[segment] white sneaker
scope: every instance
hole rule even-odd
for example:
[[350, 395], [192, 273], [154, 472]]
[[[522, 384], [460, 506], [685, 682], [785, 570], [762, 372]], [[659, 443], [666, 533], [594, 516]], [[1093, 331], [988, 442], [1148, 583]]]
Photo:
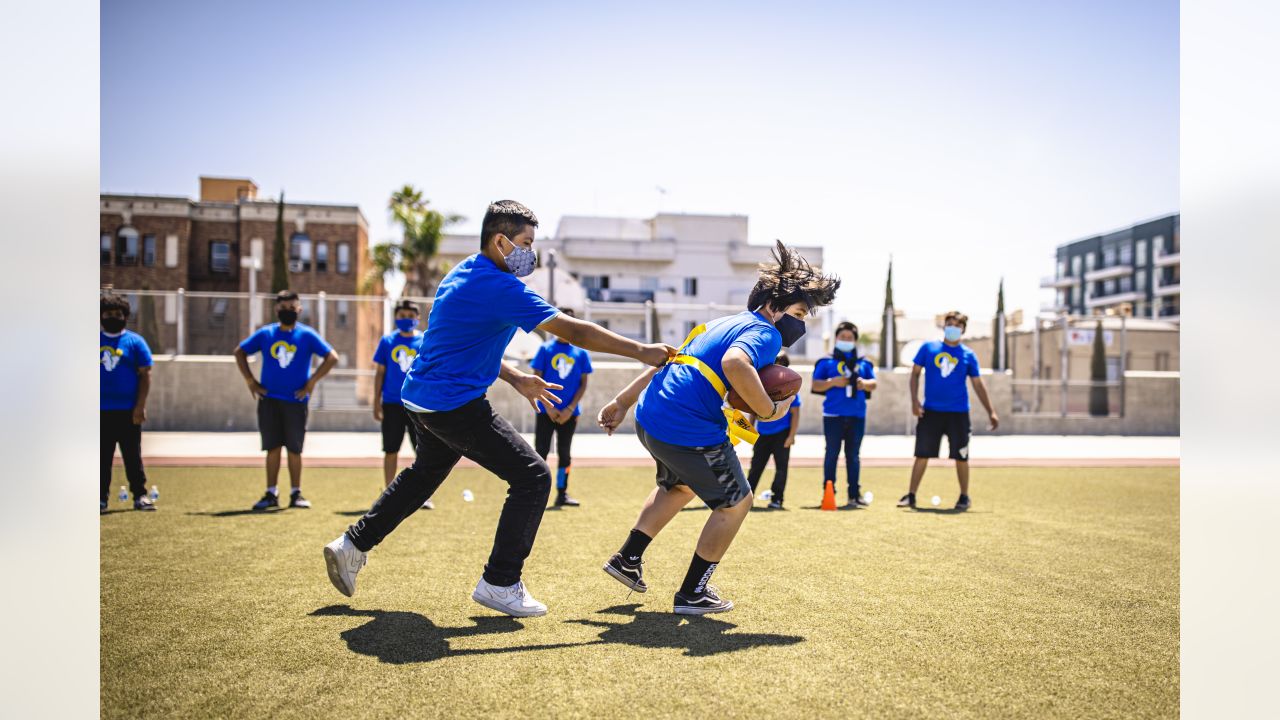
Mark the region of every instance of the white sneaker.
[[354, 595], [356, 583], [356, 576], [367, 562], [367, 554], [355, 547], [345, 533], [324, 547], [323, 551], [329, 578], [334, 587], [345, 596], [350, 597]]
[[472, 595], [472, 599], [478, 603], [496, 611], [515, 617], [532, 617], [546, 615], [547, 606], [533, 598], [528, 592], [522, 581], [510, 586], [502, 587], [490, 584], [481, 577]]

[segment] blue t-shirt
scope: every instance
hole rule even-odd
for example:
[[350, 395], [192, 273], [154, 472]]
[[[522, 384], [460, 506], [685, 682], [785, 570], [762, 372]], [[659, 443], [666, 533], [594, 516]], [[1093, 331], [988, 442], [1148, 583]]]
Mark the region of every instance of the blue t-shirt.
[[141, 335], [125, 329], [120, 335], [112, 337], [100, 331], [100, 410], [130, 410], [135, 407], [139, 383], [138, 372], [140, 368], [152, 366], [153, 362], [150, 349]]
[[[541, 347], [531, 362], [532, 369], [540, 371], [543, 378], [552, 383], [562, 385], [564, 389], [552, 391], [561, 401], [554, 406], [558, 409], [566, 408], [581, 385], [582, 376], [593, 372], [588, 352], [558, 339], [546, 343]], [[580, 415], [580, 406], [574, 406], [574, 416]], [[538, 412], [543, 413], [543, 403], [538, 400]]]
[[948, 346], [943, 341], [935, 340], [924, 344], [917, 353], [913, 362], [924, 368], [925, 384], [923, 409], [944, 412], [969, 412], [970, 405], [966, 378], [980, 376], [979, 362], [975, 354], [965, 345]]
[[475, 254], [462, 261], [447, 274], [437, 290], [428, 321], [428, 326], [415, 361], [402, 388], [402, 402], [411, 409], [422, 411], [449, 411], [482, 396], [498, 377], [504, 351], [518, 328], [528, 332], [557, 315], [559, 311], [513, 275], [499, 268], [483, 254]]
[[262, 327], [240, 343], [239, 347], [248, 354], [261, 353], [262, 368], [259, 382], [267, 390], [267, 397], [290, 402], [306, 403], [310, 398], [296, 399], [294, 393], [305, 385], [311, 375], [311, 361], [313, 356], [326, 357], [333, 349], [313, 328], [298, 322], [290, 331], [283, 330], [277, 322]]
[[[791, 414], [790, 409], [779, 419], [772, 421], [758, 421], [756, 424], [756, 430], [761, 435], [773, 435], [790, 429], [791, 425]], [[793, 396], [793, 404], [789, 407], [798, 408], [802, 405], [799, 394]]]
[[[640, 397], [636, 412], [636, 419], [649, 435], [669, 444], [688, 447], [715, 446], [727, 440], [727, 422], [722, 410], [723, 400], [697, 368], [686, 364], [669, 363], [658, 372]], [[731, 348], [741, 348], [757, 370], [774, 362], [782, 347], [780, 334], [775, 327], [759, 314], [750, 311], [719, 318], [708, 323], [705, 332], [693, 339], [683, 352], [702, 361], [729, 387], [721, 366], [723, 356]]]
[[408, 372], [418, 354], [423, 335], [415, 332], [412, 337], [406, 337], [397, 331], [382, 337], [373, 357], [373, 362], [386, 367], [381, 394], [381, 403], [401, 404], [401, 389]]
[[[823, 404], [823, 416], [854, 417], [865, 417], [867, 409], [865, 391], [855, 389], [851, 394], [846, 387], [831, 387], [825, 393]], [[823, 380], [838, 377], [851, 377], [851, 372], [864, 379], [875, 379], [875, 373], [873, 364], [864, 357], [857, 360], [852, 369], [848, 367], [846, 360], [833, 357], [820, 359], [815, 366], [813, 380]]]

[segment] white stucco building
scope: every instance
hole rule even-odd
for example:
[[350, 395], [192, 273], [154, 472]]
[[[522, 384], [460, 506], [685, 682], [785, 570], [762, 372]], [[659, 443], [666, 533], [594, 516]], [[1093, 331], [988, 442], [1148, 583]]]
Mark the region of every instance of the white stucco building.
[[[566, 295], [563, 277], [557, 277], [555, 303], [571, 306], [584, 317], [629, 337], [645, 340], [652, 331], [661, 341], [678, 345], [693, 327], [712, 318], [744, 310], [749, 292], [756, 280], [758, 264], [769, 260], [772, 244], [749, 244], [747, 216], [661, 213], [649, 219], [572, 216], [562, 217], [553, 237], [537, 239], [540, 267], [528, 281], [549, 299], [550, 251], [556, 252], [555, 275], [568, 274], [583, 290]], [[441, 243], [440, 256], [445, 262], [455, 262], [479, 250], [475, 235], [449, 235]], [[813, 319], [809, 334], [790, 350], [798, 358], [821, 352], [822, 323]], [[795, 245], [808, 261], [819, 268], [824, 261], [821, 247]], [[654, 310], [647, 309], [651, 300]]]

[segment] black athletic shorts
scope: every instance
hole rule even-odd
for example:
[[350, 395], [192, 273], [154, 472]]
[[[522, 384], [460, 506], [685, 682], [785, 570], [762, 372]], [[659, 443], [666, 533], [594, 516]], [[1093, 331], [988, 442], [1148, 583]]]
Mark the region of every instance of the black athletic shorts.
[[405, 407], [399, 403], [382, 403], [383, 418], [381, 423], [382, 439], [382, 449], [384, 453], [399, 453], [406, 431], [409, 435], [411, 448], [416, 451], [418, 443], [417, 432]]
[[946, 436], [948, 440], [950, 459], [967, 461], [969, 457], [969, 444], [971, 433], [970, 416], [968, 412], [946, 412], [925, 410], [923, 416], [918, 420], [916, 428], [915, 458], [935, 458], [939, 456], [942, 437]]
[[639, 439], [657, 463], [657, 484], [666, 489], [682, 484], [688, 487], [713, 510], [736, 505], [752, 492], [738, 457], [728, 438], [718, 445], [702, 447], [690, 447], [673, 445], [651, 437], [638, 422], [635, 428]]
[[267, 451], [284, 446], [291, 453], [302, 454], [309, 403], [303, 402], [293, 402], [267, 397], [258, 400], [257, 412], [262, 450]]

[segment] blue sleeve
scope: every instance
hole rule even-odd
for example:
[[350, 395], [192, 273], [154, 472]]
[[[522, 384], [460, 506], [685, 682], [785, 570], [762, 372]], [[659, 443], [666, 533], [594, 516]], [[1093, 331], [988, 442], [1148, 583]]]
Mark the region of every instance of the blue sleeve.
[[386, 366], [389, 360], [389, 352], [390, 344], [387, 337], [380, 339], [373, 358], [375, 364]]
[[153, 366], [153, 361], [152, 354], [148, 345], [142, 336], [138, 335], [134, 339], [137, 351], [137, 361], [136, 366], [139, 368]]
[[861, 375], [864, 379], [874, 379], [876, 376], [874, 365], [868, 361], [864, 361], [862, 364], [862, 369], [863, 371]]
[[529, 287], [510, 275], [510, 283], [505, 283], [499, 292], [500, 296], [492, 299], [494, 305], [501, 308], [512, 324], [527, 332], [531, 332], [540, 325], [558, 315], [559, 311]]
[[980, 376], [980, 370], [979, 361], [976, 354], [969, 350], [968, 355], [969, 362], [968, 375], [970, 377], [976, 377]]
[[922, 345], [917, 352], [913, 360], [913, 364], [924, 367], [926, 366], [929, 360], [929, 355], [926, 349], [927, 345]]
[[819, 360], [815, 367], [813, 375], [813, 380], [823, 380], [831, 378], [829, 371], [833, 364], [828, 359], [824, 358], [824, 359]]
[[530, 363], [531, 369], [541, 372], [544, 377], [547, 373], [547, 367], [546, 367], [548, 351], [546, 345], [541, 345]]
[[584, 350], [580, 350], [581, 374], [589, 374], [593, 372], [593, 368], [591, 362], [589, 353]]
[[764, 366], [773, 362], [781, 350], [781, 337], [776, 331], [770, 332], [761, 327], [757, 326], [750, 328], [735, 338], [728, 348], [741, 348], [752, 361], [752, 365], [758, 370]]
[[245, 339], [240, 343], [239, 348], [251, 355], [263, 351], [263, 345], [269, 328], [264, 326]]
[[799, 408], [802, 404], [801, 400], [800, 393], [798, 393], [794, 396], [793, 407]]

